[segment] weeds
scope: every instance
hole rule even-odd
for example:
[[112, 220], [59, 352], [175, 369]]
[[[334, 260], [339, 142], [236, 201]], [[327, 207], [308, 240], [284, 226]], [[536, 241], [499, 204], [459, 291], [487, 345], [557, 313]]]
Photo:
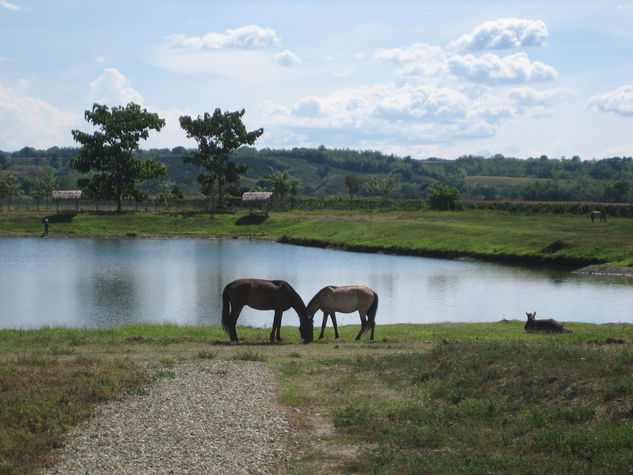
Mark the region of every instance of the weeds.
[[48, 356], [24, 356], [11, 361], [0, 361], [0, 473], [20, 473], [33, 471], [38, 465], [45, 464], [47, 455], [51, 448], [61, 445], [64, 432], [72, 427], [92, 412], [94, 405], [145, 385], [148, 381], [148, 377], [129, 362], [118, 360], [105, 362], [83, 357], [63, 360]]
[[214, 359], [217, 357], [218, 353], [217, 351], [200, 351], [197, 356], [200, 359]]
[[364, 446], [380, 446], [363, 450], [345, 465], [345, 469], [363, 472], [411, 473], [416, 466], [426, 473], [472, 473], [490, 471], [530, 472], [539, 473], [579, 471], [584, 473], [604, 471], [605, 467], [620, 473], [628, 469], [633, 458], [633, 385], [630, 381], [630, 369], [633, 365], [633, 350], [629, 344], [615, 348], [598, 348], [580, 344], [564, 344], [557, 341], [533, 342], [488, 342], [441, 342], [432, 352], [372, 357], [358, 357], [347, 363], [379, 393], [387, 388], [398, 395], [389, 399], [398, 403], [378, 402], [370, 395], [355, 398], [342, 404], [332, 417], [335, 425]]
[[257, 352], [253, 352], [250, 350], [238, 353], [231, 359], [241, 361], [251, 361], [266, 362], [266, 357]]

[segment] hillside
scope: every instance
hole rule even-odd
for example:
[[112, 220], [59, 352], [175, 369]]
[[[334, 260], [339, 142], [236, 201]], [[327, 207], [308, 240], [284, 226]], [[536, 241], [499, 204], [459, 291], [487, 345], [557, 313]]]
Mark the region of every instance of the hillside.
[[[235, 195], [247, 190], [271, 188], [266, 178], [271, 172], [288, 170], [293, 178], [299, 180], [299, 194], [305, 196], [348, 195], [345, 176], [351, 174], [359, 176], [364, 184], [357, 196], [374, 196], [378, 193], [368, 185], [372, 178], [387, 177], [391, 172], [396, 177], [388, 196], [396, 198], [426, 198], [426, 188], [437, 181], [457, 187], [463, 199], [512, 200], [586, 201], [628, 203], [633, 201], [633, 159], [629, 157], [615, 157], [583, 162], [579, 157], [555, 159], [544, 156], [525, 159], [512, 158], [496, 155], [492, 157], [464, 156], [454, 160], [432, 158], [423, 160], [384, 154], [380, 152], [321, 148], [298, 148], [279, 150], [242, 147], [232, 157], [235, 162], [248, 165], [249, 171], [237, 185], [233, 185], [227, 190]], [[0, 152], [0, 174], [13, 173], [18, 177], [24, 194], [31, 195], [34, 179], [45, 174], [52, 175], [61, 189], [75, 188], [79, 174], [68, 166], [69, 160], [78, 154], [79, 148], [51, 148], [43, 151], [27, 147], [17, 152]], [[183, 163], [182, 158], [192, 151], [181, 147], [170, 149], [153, 149], [136, 152], [140, 158], [157, 160], [167, 166], [168, 174], [164, 178], [143, 184], [142, 188], [150, 194], [158, 193], [160, 182], [168, 181], [179, 187], [187, 196], [200, 193], [196, 178], [199, 172], [195, 166]]]

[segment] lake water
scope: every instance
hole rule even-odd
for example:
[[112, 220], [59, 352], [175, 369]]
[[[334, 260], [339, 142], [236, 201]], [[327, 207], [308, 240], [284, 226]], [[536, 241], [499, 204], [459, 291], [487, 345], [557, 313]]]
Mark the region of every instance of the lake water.
[[[0, 240], [0, 328], [36, 328], [47, 326], [88, 327], [110, 327], [142, 322], [190, 325], [220, 325], [222, 288], [230, 281], [244, 277], [287, 280], [307, 302], [322, 286], [361, 284], [371, 287], [380, 295], [377, 323], [477, 322], [525, 318], [525, 311], [537, 311], [537, 317], [596, 323], [633, 322], [633, 282], [574, 275], [564, 271], [536, 269], [487, 263], [358, 253], [284, 245], [266, 241], [185, 239], [72, 239], [4, 238]], [[262, 312], [245, 308], [237, 324], [267, 328], [272, 325], [273, 312]], [[284, 314], [283, 325], [298, 326], [298, 318], [292, 309]], [[358, 314], [339, 315], [339, 324], [358, 324]], [[321, 312], [316, 315], [315, 326], [320, 325]]]

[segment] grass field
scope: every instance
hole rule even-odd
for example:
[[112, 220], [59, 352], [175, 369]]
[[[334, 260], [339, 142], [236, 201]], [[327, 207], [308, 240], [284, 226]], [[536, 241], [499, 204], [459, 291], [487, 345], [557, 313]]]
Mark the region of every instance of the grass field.
[[[29, 473], [50, 462], [50, 451], [61, 443], [66, 432], [92, 412], [95, 405], [128, 392], [142, 394], [151, 389], [151, 381], [137, 363], [155, 360], [166, 366], [193, 358], [250, 359], [262, 361], [274, 370], [280, 387], [280, 402], [288, 408], [299, 431], [292, 442], [298, 450], [287, 466], [288, 473], [627, 473], [633, 465], [633, 325], [594, 325], [569, 322], [570, 335], [526, 334], [522, 322], [414, 325], [377, 325], [375, 342], [353, 342], [359, 326], [341, 327], [341, 339], [302, 345], [296, 328], [283, 327], [284, 345], [268, 345], [268, 329], [240, 328], [241, 345], [227, 344], [228, 337], [218, 327], [134, 326], [112, 329], [80, 329], [0, 330], [0, 473]], [[575, 263], [605, 262], [633, 266], [633, 220], [610, 218], [608, 224], [593, 223], [585, 216], [534, 214], [519, 215], [496, 211], [469, 210], [461, 212], [372, 213], [368, 212], [274, 212], [267, 218], [238, 214], [168, 213], [80, 214], [69, 223], [51, 223], [51, 237], [250, 236], [310, 244], [421, 255], [471, 256], [512, 261]], [[40, 236], [43, 213], [0, 211], [0, 234], [7, 236]]]
[[288, 407], [298, 431], [292, 442], [297, 451], [286, 467], [289, 473], [626, 473], [633, 464], [633, 325], [599, 325], [567, 323], [573, 334], [526, 334], [522, 322], [377, 326], [377, 341], [353, 342], [358, 326], [341, 327], [341, 339], [302, 345], [296, 328], [283, 327], [284, 344], [268, 345], [266, 330], [242, 328], [242, 345], [227, 344], [227, 338], [219, 327], [138, 326], [97, 330], [45, 329], [29, 331], [0, 330], [0, 473], [28, 473], [50, 462], [50, 450], [62, 443], [64, 433], [92, 412], [94, 405], [123, 393], [144, 394], [151, 389], [151, 380], [137, 368], [141, 361], [156, 361], [168, 367], [183, 360], [201, 358], [262, 360], [274, 370], [280, 389], [280, 402]]
[[[466, 256], [514, 262], [554, 263], [580, 266], [593, 263], [609, 263], [622, 266], [633, 266], [633, 219], [611, 218], [608, 223], [592, 223], [588, 217], [575, 215], [543, 214], [512, 214], [502, 211], [480, 210], [467, 210], [459, 212], [438, 212], [429, 210], [417, 212], [320, 211], [315, 213], [294, 211], [272, 213], [268, 218], [243, 214], [229, 214], [134, 212], [120, 214], [80, 214], [68, 223], [51, 223], [50, 235], [54, 237], [91, 236], [190, 236], [195, 237], [218, 236], [240, 236], [261, 237], [303, 244], [324, 246], [329, 245], [356, 250], [380, 251], [416, 255], [455, 257]], [[2, 212], [0, 216], [0, 235], [39, 235], [43, 232], [42, 214], [22, 212], [16, 213]]]

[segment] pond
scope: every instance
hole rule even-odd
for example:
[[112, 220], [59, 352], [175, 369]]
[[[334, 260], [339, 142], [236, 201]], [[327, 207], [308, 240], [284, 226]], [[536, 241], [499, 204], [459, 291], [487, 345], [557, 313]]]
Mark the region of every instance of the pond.
[[[537, 317], [571, 321], [599, 323], [633, 321], [633, 282], [575, 275], [563, 270], [530, 268], [478, 262], [348, 252], [287, 245], [266, 241], [203, 239], [71, 239], [3, 238], [0, 243], [0, 328], [32, 329], [47, 326], [86, 328], [113, 327], [136, 323], [195, 325], [220, 325], [221, 291], [228, 282], [243, 277], [287, 280], [307, 302], [322, 286], [361, 284], [372, 287], [379, 295], [377, 323], [483, 322], [525, 318], [525, 312], [537, 311]], [[273, 312], [256, 311], [245, 308], [237, 324], [266, 328], [272, 325]], [[298, 326], [297, 314], [291, 309], [284, 314], [283, 325]], [[358, 324], [358, 314], [339, 315], [339, 324]], [[320, 311], [315, 318], [318, 326], [321, 320]]]

